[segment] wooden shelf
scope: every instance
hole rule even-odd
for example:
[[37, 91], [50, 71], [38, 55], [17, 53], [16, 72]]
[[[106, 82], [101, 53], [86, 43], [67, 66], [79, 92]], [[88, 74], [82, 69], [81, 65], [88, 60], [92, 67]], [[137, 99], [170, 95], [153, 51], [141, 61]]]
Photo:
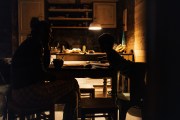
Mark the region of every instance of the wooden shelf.
[[55, 8], [51, 8], [47, 10], [50, 12], [92, 12], [92, 9], [63, 9]]
[[56, 29], [88, 29], [88, 27], [86, 27], [78, 26], [80, 27], [76, 26], [51, 26], [51, 28]]
[[67, 4], [49, 3], [48, 7], [47, 9], [48, 13], [46, 18], [50, 21], [51, 25], [52, 25], [51, 28], [60, 29], [64, 28], [67, 29], [87, 29], [89, 25], [93, 20], [93, 15], [92, 4], [73, 4], [69, 5]]
[[76, 2], [76, 0], [46, 0], [50, 3], [55, 4], [75, 4]]
[[93, 19], [91, 18], [68, 18], [54, 17], [50, 17], [47, 19], [52, 20], [60, 20], [73, 21], [91, 21]]

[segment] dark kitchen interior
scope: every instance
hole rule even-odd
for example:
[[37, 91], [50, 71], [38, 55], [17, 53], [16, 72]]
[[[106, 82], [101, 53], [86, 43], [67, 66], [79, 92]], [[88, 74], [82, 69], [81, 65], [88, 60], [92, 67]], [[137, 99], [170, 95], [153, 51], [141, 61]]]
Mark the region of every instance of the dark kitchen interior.
[[[52, 28], [53, 41], [51, 45], [53, 47], [65, 45], [65, 48], [71, 49], [74, 48], [82, 48], [83, 45], [86, 45], [86, 50], [93, 50], [96, 52], [101, 52], [98, 44], [97, 37], [104, 32], [108, 32], [116, 36], [117, 42], [116, 40], [117, 45], [122, 43], [122, 36], [124, 31], [125, 38], [126, 48], [125, 53], [134, 53], [135, 62], [143, 62], [147, 63], [147, 67], [146, 90], [144, 120], [174, 120], [179, 118], [179, 110], [180, 106], [178, 94], [179, 94], [179, 60], [178, 54], [179, 48], [179, 25], [180, 21], [178, 16], [178, 12], [180, 8], [178, 3], [175, 1], [165, 0], [167, 1], [145, 0], [112, 0], [116, 5], [116, 26], [106, 27], [99, 31], [92, 31], [88, 30], [88, 26], [92, 21], [80, 24], [76, 22], [76, 26], [80, 27], [84, 25], [87, 28]], [[17, 48], [25, 38], [29, 31], [20, 31], [19, 26], [20, 26], [19, 19], [18, 6], [18, 2], [27, 1], [36, 1], [36, 0], [3, 0], [0, 5], [0, 58], [11, 58], [13, 54]], [[41, 0], [37, 0], [37, 1], [44, 1], [44, 16], [38, 16], [42, 19], [48, 19], [49, 14], [47, 10], [49, 6], [48, 1]], [[125, 24], [123, 22], [123, 15], [126, 9], [127, 11], [127, 23]], [[79, 7], [81, 0], [75, 0], [75, 5], [73, 6]], [[28, 18], [25, 18], [21, 21], [26, 21], [21, 24], [26, 24], [25, 28], [27, 26]], [[87, 4], [92, 10], [92, 4], [91, 2]], [[104, 0], [106, 2], [111, 2], [111, 0]], [[93, 18], [93, 14], [89, 14], [90, 17]], [[125, 25], [127, 27], [125, 31], [123, 30]], [[52, 25], [56, 25], [56, 23], [52, 23]], [[67, 6], [71, 8], [71, 5]], [[87, 0], [83, 0], [86, 2]], [[102, 0], [98, 0], [102, 2]]]

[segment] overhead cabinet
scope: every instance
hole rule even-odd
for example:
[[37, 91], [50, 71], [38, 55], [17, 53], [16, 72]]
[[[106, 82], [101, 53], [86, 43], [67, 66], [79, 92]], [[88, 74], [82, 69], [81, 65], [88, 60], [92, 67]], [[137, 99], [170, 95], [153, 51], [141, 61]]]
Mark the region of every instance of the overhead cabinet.
[[112, 2], [113, 3], [106, 2], [108, 3], [104, 2], [95, 2], [93, 5], [93, 21], [97, 22], [97, 23], [101, 24], [102, 28], [116, 28], [116, 3]]

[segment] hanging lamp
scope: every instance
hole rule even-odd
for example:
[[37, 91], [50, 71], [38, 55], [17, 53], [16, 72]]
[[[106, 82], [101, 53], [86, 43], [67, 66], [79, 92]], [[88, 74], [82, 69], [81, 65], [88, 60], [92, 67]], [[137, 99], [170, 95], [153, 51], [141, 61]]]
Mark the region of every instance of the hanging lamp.
[[89, 26], [89, 30], [101, 30], [102, 28], [100, 24], [96, 22], [92, 22]]

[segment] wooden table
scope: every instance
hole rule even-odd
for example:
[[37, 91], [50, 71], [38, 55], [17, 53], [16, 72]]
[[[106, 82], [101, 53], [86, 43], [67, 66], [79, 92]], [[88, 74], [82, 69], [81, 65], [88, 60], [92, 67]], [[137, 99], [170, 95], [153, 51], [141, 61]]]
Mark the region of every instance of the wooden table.
[[[50, 71], [54, 73], [60, 77], [65, 76], [65, 75], [77, 78], [79, 77], [80, 78], [86, 77], [95, 78], [102, 78], [104, 81], [104, 88], [105, 88], [107, 83], [107, 79], [105, 78], [111, 78], [112, 94], [114, 96], [116, 96], [117, 91], [117, 87], [118, 73], [113, 73], [113, 71], [108, 68], [93, 68], [89, 69], [82, 67], [84, 66], [76, 67], [66, 67], [64, 66], [61, 70], [57, 71], [51, 65], [50, 70]], [[106, 57], [106, 54], [101, 52], [96, 52], [94, 53], [85, 54], [75, 53], [54, 53], [50, 54], [55, 56], [55, 58], [60, 59], [63, 57], [63, 59], [66, 63], [67, 62], [71, 61], [70, 62], [74, 63], [74, 61], [97, 61], [101, 60], [98, 58]], [[129, 60], [134, 61], [134, 55], [132, 54], [122, 53], [118, 53], [121, 55], [126, 59]]]
[[66, 76], [76, 78], [80, 77], [79, 78], [89, 77], [92, 78], [109, 78], [111, 79], [112, 93], [112, 97], [115, 98], [117, 94], [117, 73], [112, 70], [108, 67], [99, 67], [92, 65], [92, 68], [86, 68], [83, 66], [63, 66], [61, 69], [57, 70], [55, 69], [53, 65], [50, 65], [49, 71], [54, 74], [59, 78], [66, 77]]

